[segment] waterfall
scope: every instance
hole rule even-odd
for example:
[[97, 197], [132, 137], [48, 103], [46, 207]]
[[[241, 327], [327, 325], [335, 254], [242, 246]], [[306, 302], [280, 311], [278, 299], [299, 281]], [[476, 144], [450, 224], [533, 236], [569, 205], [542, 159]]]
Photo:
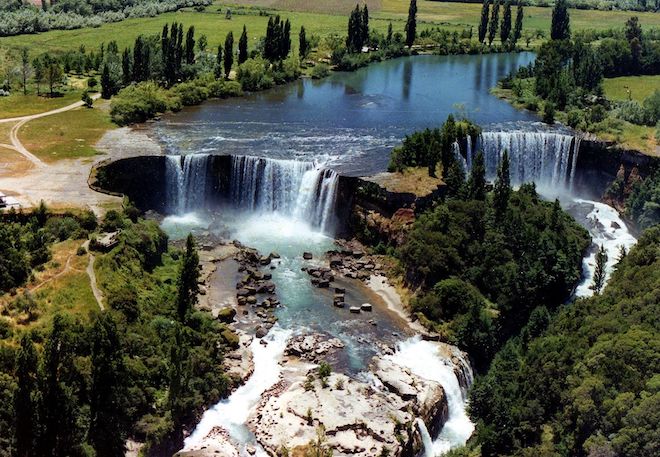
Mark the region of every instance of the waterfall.
[[[469, 365], [460, 354], [453, 354], [460, 361], [460, 367], [455, 367], [452, 361], [440, 355], [439, 351], [440, 347], [436, 343], [422, 340], [418, 335], [401, 343], [397, 346], [397, 350], [390, 358], [394, 363], [408, 368], [416, 375], [426, 379], [438, 382], [443, 387], [448, 405], [448, 417], [438, 436], [432, 440], [424, 423], [419, 419], [417, 424], [423, 439], [425, 450], [425, 457], [436, 457], [444, 454], [454, 447], [464, 445], [474, 430], [474, 426], [467, 415], [466, 410], [466, 394], [469, 384], [462, 387], [454, 369], [462, 370], [466, 383], [472, 383], [472, 372]], [[427, 435], [428, 439], [423, 435]]]
[[[460, 163], [462, 168], [464, 172], [468, 172], [468, 166], [466, 158], [465, 159], [461, 153], [460, 146], [457, 140], [452, 145], [452, 151], [455, 158]], [[471, 147], [469, 137], [468, 135], [468, 143], [467, 141], [468, 150], [465, 156], [469, 157]]]
[[470, 168], [477, 150], [483, 151], [486, 168], [486, 174], [489, 179], [493, 179], [496, 175], [498, 165], [505, 150], [509, 152], [511, 183], [518, 184], [533, 181], [539, 186], [553, 189], [560, 188], [571, 190], [575, 172], [580, 143], [579, 139], [570, 134], [557, 131], [534, 131], [510, 130], [506, 131], [483, 131], [473, 151], [469, 138], [466, 160], [467, 167]]
[[254, 212], [275, 213], [301, 221], [305, 221], [314, 227], [327, 231], [332, 229], [338, 182], [337, 172], [322, 167], [312, 162], [305, 162], [293, 160], [279, 160], [248, 156], [232, 156], [230, 197], [232, 204], [236, 207]]
[[421, 436], [424, 449], [425, 450], [424, 457], [435, 457], [433, 453], [433, 441], [428, 430], [424, 421], [420, 418], [416, 418], [415, 423], [417, 426]]
[[173, 155], [168, 155], [166, 163], [166, 179], [168, 183], [167, 195], [168, 201], [168, 209], [177, 214], [203, 207], [207, 205], [211, 196], [212, 184], [212, 178], [211, 155], [205, 154], [190, 154], [185, 156]]

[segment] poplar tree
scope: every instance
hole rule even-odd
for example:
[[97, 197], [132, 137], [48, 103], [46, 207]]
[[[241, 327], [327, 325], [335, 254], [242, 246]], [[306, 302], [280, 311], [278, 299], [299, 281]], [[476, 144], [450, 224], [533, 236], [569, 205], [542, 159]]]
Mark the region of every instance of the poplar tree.
[[518, 4], [517, 11], [514, 29], [512, 37], [512, 43], [514, 47], [522, 35], [523, 21], [524, 17], [523, 4]]
[[510, 0], [507, 0], [504, 6], [502, 22], [500, 28], [500, 38], [503, 45], [508, 42], [511, 35], [512, 19], [511, 5]]
[[486, 196], [486, 181], [485, 174], [486, 172], [483, 152], [479, 151], [476, 156], [473, 163], [468, 182], [468, 198], [474, 200], [485, 200]]
[[299, 33], [299, 54], [301, 59], [302, 59], [306, 58], [309, 52], [309, 44], [306, 37], [306, 32], [304, 26], [301, 26], [301, 29]]
[[248, 56], [248, 39], [246, 27], [244, 24], [242, 33], [239, 40], [238, 49], [238, 63], [239, 65], [243, 63], [247, 60]]
[[110, 99], [113, 94], [112, 81], [108, 64], [104, 64], [101, 76], [101, 94], [102, 98], [106, 99]]
[[234, 45], [233, 33], [230, 31], [227, 35], [225, 40], [224, 51], [224, 62], [225, 78], [228, 79], [230, 74], [233, 63], [234, 56], [233, 55], [233, 43]]
[[125, 453], [125, 443], [127, 435], [127, 418], [124, 412], [127, 389], [125, 381], [126, 376], [121, 343], [115, 321], [110, 313], [106, 311], [99, 316], [94, 324], [92, 334], [92, 382], [90, 400], [90, 420], [89, 439], [96, 452], [96, 457], [122, 457]]
[[603, 288], [605, 284], [606, 276], [606, 265], [608, 260], [608, 256], [606, 251], [603, 245], [601, 245], [596, 255], [596, 264], [593, 277], [593, 282], [590, 287], [594, 292], [595, 295], [599, 295]]
[[392, 43], [393, 35], [393, 28], [391, 20], [388, 25], [388, 27], [386, 39], [387, 44], [389, 45]]
[[496, 36], [498, 27], [499, 18], [499, 14], [500, 0], [495, 0], [493, 7], [492, 15], [490, 19], [489, 27], [488, 32], [488, 38], [489, 46], [491, 46]]
[[194, 64], [195, 60], [195, 41], [194, 36], [195, 30], [194, 26], [189, 26], [186, 36], [185, 51], [185, 60], [188, 65]]
[[124, 86], [129, 85], [133, 79], [133, 75], [132, 70], [133, 67], [130, 48], [125, 48], [122, 54], [122, 81]]
[[197, 300], [197, 296], [199, 291], [198, 281], [199, 273], [199, 258], [197, 253], [193, 236], [189, 234], [186, 240], [186, 250], [183, 257], [179, 273], [177, 288], [177, 311], [180, 322], [185, 323], [188, 315]]
[[496, 217], [499, 219], [505, 214], [508, 204], [511, 191], [509, 154], [507, 150], [505, 149], [500, 163], [497, 170], [497, 175], [494, 186], [494, 205]]
[[414, 43], [416, 36], [416, 17], [417, 11], [416, 0], [411, 0], [409, 8], [408, 16], [405, 28], [406, 36], [406, 45], [410, 48]]
[[483, 43], [486, 37], [488, 27], [489, 17], [490, 4], [490, 0], [484, 0], [481, 13], [481, 18], [480, 23], [478, 28], [478, 32], [479, 42]]
[[24, 95], [27, 95], [27, 82], [32, 70], [29, 57], [29, 52], [28, 48], [21, 48], [21, 71], [23, 90]]
[[360, 32], [361, 38], [361, 42], [362, 46], [368, 44], [369, 38], [369, 14], [367, 5], [365, 4], [361, 14]]
[[37, 401], [39, 389], [38, 382], [38, 355], [31, 338], [28, 334], [23, 334], [16, 360], [16, 378], [18, 387], [15, 393], [14, 400], [16, 452], [17, 457], [28, 457], [36, 455], [35, 449], [36, 439], [39, 433], [38, 413], [37, 409], [38, 405]]
[[222, 66], [223, 64], [223, 50], [222, 45], [218, 45], [216, 57], [216, 61], [214, 69], [214, 75], [216, 79], [221, 79], [223, 76]]
[[136, 38], [133, 51], [132, 78], [133, 81], [139, 82], [143, 80], [144, 71], [143, 67], [144, 63], [143, 56], [144, 58], [144, 50], [145, 44], [142, 35], [141, 35]]
[[288, 17], [282, 26], [282, 31], [280, 35], [279, 60], [286, 59], [290, 51], [291, 47], [291, 25]]
[[551, 40], [565, 40], [570, 38], [570, 20], [567, 2], [566, 0], [557, 0], [552, 12], [551, 35]]

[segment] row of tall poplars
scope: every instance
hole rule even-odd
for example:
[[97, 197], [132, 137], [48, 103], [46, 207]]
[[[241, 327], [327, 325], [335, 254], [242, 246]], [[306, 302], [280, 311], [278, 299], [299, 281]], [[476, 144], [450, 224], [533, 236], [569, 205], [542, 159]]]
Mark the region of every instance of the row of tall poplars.
[[499, 37], [502, 44], [513, 49], [522, 35], [522, 31], [524, 15], [524, 11], [522, 3], [518, 3], [516, 14], [515, 23], [512, 27], [512, 2], [508, 0], [504, 3], [502, 19], [500, 23], [499, 16], [500, 8], [501, 4], [500, 0], [495, 0], [492, 4], [491, 10], [491, 0], [484, 0], [481, 13], [481, 17], [478, 29], [478, 39], [481, 44], [487, 42], [489, 46], [492, 46], [499, 28]]

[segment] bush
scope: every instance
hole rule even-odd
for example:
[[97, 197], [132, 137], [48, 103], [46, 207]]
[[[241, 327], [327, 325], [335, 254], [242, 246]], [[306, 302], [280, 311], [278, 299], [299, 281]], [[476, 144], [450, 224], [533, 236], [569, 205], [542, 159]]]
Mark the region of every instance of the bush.
[[269, 71], [269, 63], [262, 58], [258, 57], [259, 58], [249, 59], [240, 65], [237, 74], [237, 79], [240, 83], [243, 90], [248, 91], [258, 91], [270, 88], [274, 86], [274, 80]]
[[330, 67], [326, 64], [321, 62], [317, 64], [313, 67], [311, 71], [311, 75], [312, 79], [321, 79], [327, 77], [330, 73]]
[[650, 123], [651, 119], [649, 113], [642, 105], [635, 101], [630, 100], [622, 102], [618, 105], [617, 116], [618, 118], [637, 125], [653, 125]]
[[80, 225], [76, 219], [72, 217], [53, 217], [47, 220], [45, 228], [47, 233], [54, 239], [58, 241], [63, 241], [73, 237], [73, 235], [79, 233], [80, 229]]
[[208, 84], [209, 97], [222, 98], [236, 97], [242, 95], [242, 91], [240, 82], [234, 81], [228, 81], [214, 80]]
[[654, 125], [660, 121], [660, 89], [656, 89], [651, 95], [644, 100], [643, 104], [644, 108], [647, 113], [648, 117], [648, 125]]
[[555, 123], [555, 104], [549, 101], [546, 101], [544, 105], [543, 112], [543, 122], [550, 125]]
[[584, 112], [579, 109], [573, 109], [568, 112], [567, 117], [567, 123], [570, 127], [574, 128], [578, 128], [582, 124], [584, 124], [585, 118]]
[[111, 232], [116, 231], [125, 227], [125, 222], [122, 214], [115, 210], [109, 210], [106, 214], [101, 225], [101, 229], [106, 232]]
[[113, 121], [120, 125], [127, 125], [133, 123], [144, 121], [168, 110], [177, 111], [181, 109], [182, 103], [180, 97], [175, 95], [160, 87], [155, 82], [145, 82], [129, 86], [121, 90], [111, 101], [111, 116]]
[[201, 81], [194, 80], [189, 82], [180, 83], [172, 88], [172, 92], [178, 96], [184, 106], [189, 106], [198, 105], [209, 98], [209, 92], [207, 88], [203, 86]]

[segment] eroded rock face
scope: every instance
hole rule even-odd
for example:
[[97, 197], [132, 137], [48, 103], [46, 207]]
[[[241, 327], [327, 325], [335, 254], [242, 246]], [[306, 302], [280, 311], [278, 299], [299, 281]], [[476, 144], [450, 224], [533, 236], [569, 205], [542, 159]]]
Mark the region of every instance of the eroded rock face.
[[214, 427], [207, 437], [197, 446], [193, 449], [179, 452], [174, 456], [179, 457], [202, 457], [211, 456], [234, 457], [239, 457], [239, 452], [235, 444], [233, 444], [228, 432], [224, 429], [219, 427]]
[[419, 416], [428, 424], [442, 425], [447, 415], [447, 405], [443, 389], [438, 383], [420, 378], [408, 370], [386, 359], [374, 358], [371, 368], [372, 378], [369, 382], [356, 380], [340, 373], [333, 373], [325, 380], [325, 384], [319, 379], [316, 367], [304, 361], [313, 359], [318, 349], [331, 345], [329, 350], [333, 350], [332, 339], [324, 340], [313, 334], [293, 338], [285, 352], [290, 358], [283, 371], [284, 375], [281, 381], [262, 396], [262, 400], [248, 421], [248, 425], [262, 446], [274, 455], [285, 445], [289, 451], [301, 450], [317, 438], [318, 431], [324, 429], [325, 445], [333, 449], [333, 456], [378, 456], [385, 447], [391, 456], [414, 455], [421, 445], [413, 422]]

